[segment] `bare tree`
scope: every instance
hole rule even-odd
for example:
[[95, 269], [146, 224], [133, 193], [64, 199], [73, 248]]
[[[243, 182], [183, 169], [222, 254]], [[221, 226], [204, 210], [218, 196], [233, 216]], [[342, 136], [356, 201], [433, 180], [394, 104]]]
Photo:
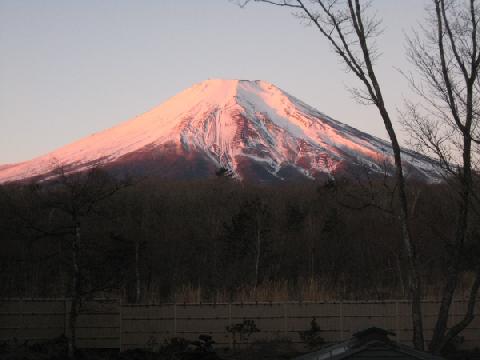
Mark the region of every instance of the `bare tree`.
[[270, 215], [269, 209], [265, 203], [259, 199], [255, 199], [252, 205], [254, 209], [254, 222], [255, 244], [255, 259], [254, 282], [254, 290], [253, 288], [255, 299], [257, 295], [257, 288], [259, 284], [260, 279], [259, 278], [260, 262], [263, 255], [264, 249], [263, 238], [268, 229], [265, 225], [266, 220]]
[[83, 173], [68, 174], [63, 166], [58, 166], [51, 172], [52, 178], [48, 181], [33, 185], [34, 192], [42, 208], [48, 212], [49, 221], [45, 224], [38, 225], [33, 219], [24, 218], [26, 226], [30, 227], [32, 231], [36, 233], [38, 237], [60, 237], [69, 241], [71, 253], [70, 259], [71, 271], [71, 304], [68, 327], [70, 334], [68, 341], [68, 353], [70, 358], [75, 357], [76, 343], [76, 324], [81, 304], [86, 295], [96, 289], [86, 289], [84, 285], [84, 276], [82, 264], [82, 233], [86, 218], [97, 211], [100, 204], [110, 198], [129, 183], [115, 182], [108, 176], [95, 168]]
[[480, 82], [479, 78], [480, 58], [479, 42], [480, 38], [479, 22], [480, 16], [480, 2], [475, 0], [462, 1], [458, 0], [431, 0], [431, 6], [428, 10], [428, 21], [408, 41], [408, 55], [417, 72], [407, 76], [412, 88], [421, 98], [421, 103], [407, 102], [407, 109], [403, 114], [403, 121], [415, 144], [420, 150], [436, 158], [444, 170], [446, 179], [457, 194], [456, 232], [446, 245], [450, 248], [445, 284], [442, 295], [441, 303], [430, 347], [431, 351], [438, 352], [473, 321], [475, 304], [480, 284], [480, 262], [468, 269], [476, 274], [470, 291], [467, 311], [462, 319], [448, 329], [447, 325], [451, 304], [463, 269], [463, 258], [472, 243], [477, 242], [472, 227], [474, 220], [478, 221], [478, 197], [475, 193], [473, 183], [480, 142], [479, 114], [480, 110]]
[[[350, 90], [361, 103], [376, 105], [388, 134], [392, 148], [395, 168], [396, 190], [399, 205], [397, 211], [401, 226], [403, 244], [408, 258], [409, 291], [412, 304], [413, 344], [418, 349], [424, 349], [423, 326], [421, 308], [421, 283], [418, 268], [415, 243], [412, 238], [409, 223], [408, 205], [401, 151], [396, 132], [385, 102], [381, 86], [376, 75], [374, 64], [378, 54], [376, 50], [375, 39], [381, 32], [380, 22], [375, 16], [369, 15], [370, 1], [350, 0], [254, 0], [252, 1], [293, 9], [296, 15], [316, 27], [324, 38], [329, 42], [335, 52], [346, 66], [347, 70], [353, 73], [360, 81], [361, 87]], [[240, 4], [244, 6], [252, 0], [245, 0]]]
[[[126, 237], [129, 243], [133, 243], [134, 249], [134, 262], [135, 303], [140, 303], [142, 296], [142, 281], [141, 270], [143, 259], [142, 254], [146, 245], [147, 219], [149, 213], [153, 211], [150, 207], [150, 203], [139, 194], [135, 192], [126, 198], [125, 209], [122, 209], [123, 217], [121, 213], [117, 216], [118, 228], [122, 229], [122, 236], [119, 238]], [[156, 215], [161, 215], [157, 213]]]

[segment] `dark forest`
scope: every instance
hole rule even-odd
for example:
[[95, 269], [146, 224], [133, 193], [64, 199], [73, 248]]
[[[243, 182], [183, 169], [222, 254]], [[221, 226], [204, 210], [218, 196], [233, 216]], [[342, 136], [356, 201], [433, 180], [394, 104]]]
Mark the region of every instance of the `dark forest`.
[[[120, 296], [127, 302], [203, 302], [408, 298], [406, 265], [394, 195], [394, 183], [388, 178], [337, 179], [283, 184], [251, 184], [237, 181], [221, 173], [207, 180], [177, 182], [158, 179], [117, 180], [97, 169], [86, 173], [69, 176], [62, 174], [53, 180], [35, 184], [5, 185], [0, 188], [0, 236], [2, 243], [0, 262], [0, 294], [4, 297], [47, 297], [70, 296], [74, 290], [82, 297]], [[416, 239], [420, 270], [424, 285], [424, 297], [438, 297], [448, 257], [450, 239], [454, 237], [458, 197], [454, 184], [429, 184], [408, 182], [411, 229]], [[457, 292], [469, 292], [479, 249], [467, 244], [462, 264], [463, 278]], [[473, 221], [468, 238], [472, 245], [477, 243], [479, 222]]]

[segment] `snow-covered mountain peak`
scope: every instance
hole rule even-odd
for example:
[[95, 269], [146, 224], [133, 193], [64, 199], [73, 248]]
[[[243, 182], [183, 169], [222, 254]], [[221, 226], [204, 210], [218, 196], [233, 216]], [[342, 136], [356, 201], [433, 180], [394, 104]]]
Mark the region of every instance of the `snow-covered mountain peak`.
[[[93, 166], [102, 166], [129, 171], [153, 173], [162, 176], [198, 177], [209, 176], [219, 167], [225, 167], [240, 178], [285, 179], [301, 176], [313, 178], [366, 165], [372, 171], [385, 172], [384, 165], [390, 161], [391, 151], [388, 143], [332, 119], [268, 82], [262, 81], [211, 79], [196, 84], [174, 96], [159, 106], [141, 115], [107, 130], [92, 135], [32, 160], [7, 166], [0, 166], [0, 182], [7, 182], [48, 175], [55, 167], [62, 166], [69, 171], [81, 171]], [[426, 178], [435, 177], [430, 160], [412, 152], [405, 152], [404, 157], [407, 167], [414, 169], [416, 174]]]

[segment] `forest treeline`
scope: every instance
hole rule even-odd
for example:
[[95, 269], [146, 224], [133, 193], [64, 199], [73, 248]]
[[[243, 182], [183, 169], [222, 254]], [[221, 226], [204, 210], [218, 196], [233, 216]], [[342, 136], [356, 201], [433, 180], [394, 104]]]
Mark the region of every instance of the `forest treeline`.
[[[74, 290], [83, 297], [121, 295], [127, 301], [201, 301], [205, 302], [242, 301], [349, 299], [372, 299], [408, 296], [405, 253], [401, 242], [401, 231], [395, 203], [394, 186], [390, 179], [341, 179], [318, 182], [310, 181], [280, 184], [251, 184], [220, 176], [206, 180], [178, 182], [158, 179], [116, 180], [98, 169], [87, 173], [59, 177], [55, 180], [38, 184], [5, 185], [0, 188], [0, 297], [46, 297], [69, 296]], [[450, 238], [454, 237], [457, 196], [450, 185], [409, 182], [408, 187], [411, 229], [417, 240], [421, 276], [424, 280], [425, 296], [436, 296], [444, 275]], [[465, 287], [469, 288], [468, 270], [478, 262], [479, 251], [472, 245], [463, 258], [466, 272]], [[472, 244], [478, 236], [478, 222], [471, 231]]]

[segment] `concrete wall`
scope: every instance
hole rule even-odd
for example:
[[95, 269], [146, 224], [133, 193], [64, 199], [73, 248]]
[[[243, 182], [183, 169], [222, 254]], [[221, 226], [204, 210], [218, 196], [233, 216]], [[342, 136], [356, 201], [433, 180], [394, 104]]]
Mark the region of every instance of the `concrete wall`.
[[[211, 335], [219, 346], [231, 346], [233, 340], [226, 330], [227, 326], [242, 322], [246, 319], [254, 320], [260, 331], [250, 337], [249, 342], [283, 338], [287, 338], [300, 344], [299, 331], [307, 330], [314, 316], [326, 341], [338, 341], [349, 338], [353, 332], [371, 326], [382, 327], [397, 334], [396, 340], [407, 344], [411, 343], [410, 307], [408, 302], [403, 300], [394, 300], [363, 302], [354, 302], [350, 301], [313, 303], [309, 302], [208, 304], [121, 304], [119, 299], [89, 300], [83, 304], [77, 327], [78, 345], [83, 348], [154, 348], [162, 344], [164, 340], [174, 337], [181, 337], [194, 340], [201, 334]], [[70, 305], [70, 299], [0, 299], [0, 341], [40, 341], [50, 339], [68, 333], [68, 320]], [[463, 333], [465, 341], [462, 347], [467, 348], [480, 347], [480, 316], [478, 316]], [[439, 304], [435, 301], [423, 301], [426, 340], [430, 338]], [[463, 317], [466, 307], [466, 301], [457, 299], [452, 307], [449, 323], [454, 323]], [[476, 314], [480, 314], [480, 304], [477, 304]]]

